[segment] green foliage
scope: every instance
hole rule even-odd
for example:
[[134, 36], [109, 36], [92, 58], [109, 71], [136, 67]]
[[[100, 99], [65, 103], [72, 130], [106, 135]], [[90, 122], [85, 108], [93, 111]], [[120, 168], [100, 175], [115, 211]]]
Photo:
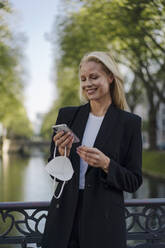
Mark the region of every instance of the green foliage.
[[143, 151], [143, 172], [144, 172], [150, 175], [156, 176], [160, 178], [162, 177], [165, 178], [165, 168], [164, 164], [165, 158], [165, 151]]
[[147, 131], [149, 127], [149, 122], [144, 120], [143, 121], [142, 126], [142, 130], [147, 132]]
[[33, 133], [33, 129], [32, 125], [29, 120], [26, 112], [24, 107], [21, 102], [20, 104], [18, 101], [18, 105], [17, 108], [11, 113], [13, 114], [8, 115], [8, 118], [6, 126], [8, 131], [7, 134], [8, 138], [12, 139], [21, 138], [29, 139], [32, 137]]
[[31, 137], [32, 133], [32, 129], [31, 124], [27, 116], [23, 102], [23, 87], [24, 89], [23, 81], [21, 76], [23, 71], [23, 67], [21, 62], [22, 56], [23, 58], [21, 48], [17, 45], [17, 41], [14, 38], [11, 31], [8, 26], [8, 25], [5, 21], [7, 15], [12, 14], [12, 11], [8, 1], [3, 1], [3, 6], [0, 7], [0, 68], [0, 121], [3, 125], [4, 128], [8, 130], [7, 137], [14, 138], [22, 136], [27, 138]]
[[45, 138], [45, 139], [50, 140], [50, 138], [52, 134], [52, 125], [54, 125], [57, 117], [58, 112], [58, 108], [56, 102], [54, 102], [53, 106], [52, 106], [50, 111], [45, 115], [42, 125], [40, 132], [40, 135]]
[[[122, 61], [124, 64], [127, 60], [129, 66], [135, 70], [136, 70], [139, 63], [139, 59], [144, 60], [155, 59], [157, 63], [158, 55], [160, 55], [163, 59], [162, 47], [164, 46], [165, 42], [163, 38], [164, 34], [164, 6], [163, 1], [158, 1], [155, 5], [155, 1], [138, 1], [134, 0], [116, 1], [117, 0], [109, 1], [104, 0], [100, 1], [82, 1], [85, 3], [78, 13], [71, 13], [67, 21], [63, 23], [64, 27], [63, 32], [61, 35], [61, 48], [63, 52], [62, 60], [64, 66], [76, 66], [85, 52], [95, 50], [105, 50], [109, 49], [118, 54], [117, 59]], [[159, 44], [155, 43], [156, 38], [158, 35], [160, 40]]]
[[50, 135], [52, 134], [52, 130], [51, 126], [54, 125], [56, 120], [59, 108], [67, 106], [79, 105], [80, 104], [79, 95], [79, 83], [77, 73], [75, 73], [73, 69], [68, 67], [69, 68], [63, 67], [59, 65], [58, 70], [58, 79], [57, 84], [59, 96], [58, 100], [55, 101], [51, 109], [45, 116], [41, 129], [41, 135], [46, 139], [50, 139]]
[[58, 71], [58, 80], [57, 85], [59, 92], [59, 99], [58, 103], [61, 107], [69, 105], [75, 105], [80, 103], [79, 96], [79, 82], [77, 70], [75, 73], [75, 69], [72, 67], [65, 67], [59, 66]]
[[[152, 0], [113, 0], [109, 1], [105, 0], [93, 0], [87, 1], [81, 1], [82, 7], [77, 12], [71, 12], [66, 21], [62, 23], [63, 27], [62, 31], [60, 34], [60, 44], [62, 52], [61, 62], [64, 67], [72, 67], [76, 68], [81, 58], [86, 52], [96, 50], [110, 50], [111, 52], [119, 62], [131, 69], [134, 75], [134, 79], [127, 95], [128, 101], [132, 110], [133, 111], [138, 103], [144, 100], [146, 96], [150, 108], [154, 108], [154, 111], [149, 111], [150, 115], [156, 114], [159, 107], [160, 102], [165, 102], [164, 89], [165, 91], [165, 83], [164, 79], [165, 73], [165, 59], [164, 55], [165, 51], [165, 31], [164, 27], [165, 15], [165, 4], [164, 0], [160, 0], [156, 1]], [[151, 146], [155, 147], [156, 135], [152, 142]], [[154, 125], [150, 130], [149, 136], [156, 127]], [[149, 120], [155, 118], [150, 116]], [[158, 100], [154, 101], [153, 102], [153, 98]], [[153, 125], [151, 121], [150, 125]]]
[[[59, 26], [58, 33], [61, 52], [60, 65], [58, 69], [58, 75], [57, 86], [59, 90], [59, 97], [58, 106], [65, 105], [69, 105], [75, 100], [69, 96], [69, 91], [73, 93], [78, 92], [68, 86], [73, 85], [77, 86], [76, 82], [78, 65], [83, 55], [87, 52], [95, 50], [105, 51], [110, 50], [118, 62], [131, 69], [134, 76], [126, 96], [133, 112], [137, 104], [146, 98], [150, 109], [155, 109], [149, 113], [154, 115], [158, 109], [160, 102], [165, 102], [164, 89], [165, 91], [165, 83], [164, 79], [165, 75], [165, 38], [165, 30], [164, 26], [165, 16], [165, 4], [164, 0], [108, 0], [79, 0], [80, 7], [72, 10], [67, 15], [61, 22]], [[70, 74], [74, 80], [70, 83]], [[156, 127], [150, 129], [152, 133]], [[156, 141], [156, 136], [151, 147]], [[69, 1], [71, 4], [75, 1], [71, 0]], [[148, 125], [153, 126], [152, 122]], [[66, 94], [65, 89], [67, 89], [67, 96]]]

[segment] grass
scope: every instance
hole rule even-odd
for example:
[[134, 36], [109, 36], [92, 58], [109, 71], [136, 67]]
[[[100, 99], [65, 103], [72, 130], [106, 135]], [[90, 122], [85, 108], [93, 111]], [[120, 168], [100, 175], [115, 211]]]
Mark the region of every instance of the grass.
[[143, 153], [143, 164], [142, 169], [144, 173], [145, 174], [153, 176], [159, 178], [164, 178], [165, 180], [165, 151], [150, 151], [144, 150]]

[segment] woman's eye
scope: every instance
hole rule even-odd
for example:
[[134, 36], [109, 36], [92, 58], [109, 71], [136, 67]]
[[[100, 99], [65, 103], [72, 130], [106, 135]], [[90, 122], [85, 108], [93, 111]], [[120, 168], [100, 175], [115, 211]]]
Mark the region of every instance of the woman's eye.
[[95, 76], [92, 76], [92, 79], [97, 79], [99, 77]]

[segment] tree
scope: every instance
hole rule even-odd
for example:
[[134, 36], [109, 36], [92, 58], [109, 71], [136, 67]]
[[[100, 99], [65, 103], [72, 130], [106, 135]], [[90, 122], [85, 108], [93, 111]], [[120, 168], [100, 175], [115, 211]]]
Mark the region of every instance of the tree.
[[78, 91], [79, 93], [79, 85], [78, 78], [79, 77], [75, 78], [75, 71], [71, 68], [63, 68], [63, 67], [59, 65], [58, 68], [58, 80], [57, 84], [58, 90], [58, 100], [56, 100], [53, 104], [51, 109], [45, 116], [42, 124], [41, 131], [41, 135], [46, 139], [50, 138], [51, 132], [52, 134], [51, 126], [55, 124], [55, 122], [59, 108], [66, 106], [79, 105], [80, 103], [79, 96]]
[[7, 14], [12, 14], [12, 11], [8, 1], [1, 1], [0, 4], [0, 65], [0, 121], [3, 125], [4, 129], [8, 131], [7, 136], [11, 138], [21, 136], [28, 138], [32, 135], [32, 127], [30, 122], [27, 116], [23, 102], [23, 95], [24, 83], [22, 77], [23, 68], [22, 61], [23, 57], [21, 47], [17, 43], [17, 41], [9, 28], [9, 27], [5, 20]]
[[[94, 50], [111, 50], [119, 62], [131, 69], [135, 76], [142, 83], [148, 101], [149, 109], [149, 133], [150, 149], [156, 149], [156, 118], [160, 103], [165, 101], [164, 89], [165, 89], [164, 73], [165, 63], [165, 39], [164, 41], [165, 29], [164, 23], [165, 15], [165, 4], [164, 0], [138, 0], [140, 1], [132, 0], [98, 0], [100, 1], [92, 0], [88, 1], [84, 0], [82, 6], [78, 12], [71, 12], [66, 21], [61, 24], [63, 28], [60, 34], [60, 46], [62, 51], [61, 64], [64, 68], [69, 66], [72, 70], [77, 67], [81, 58], [86, 52]], [[132, 87], [133, 93], [136, 87], [137, 80], [133, 80]], [[160, 77], [160, 73], [164, 75]], [[128, 96], [133, 94], [130, 92]]]

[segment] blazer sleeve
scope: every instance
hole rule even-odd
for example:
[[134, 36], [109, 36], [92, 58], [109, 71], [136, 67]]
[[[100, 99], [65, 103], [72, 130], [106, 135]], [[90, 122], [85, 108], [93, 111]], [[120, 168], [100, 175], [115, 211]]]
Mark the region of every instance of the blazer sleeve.
[[[56, 121], [55, 125], [56, 125], [60, 124], [65, 123], [70, 127], [75, 118], [77, 113], [80, 108], [79, 106], [73, 106], [69, 107], [64, 107], [59, 109], [59, 111]], [[48, 162], [53, 159], [54, 152], [55, 146], [55, 142], [54, 144], [53, 138], [56, 133], [55, 130], [52, 135], [50, 147], [50, 155], [48, 159]], [[56, 150], [56, 156], [59, 156], [60, 155], [58, 151], [58, 147]]]
[[[69, 122], [70, 122], [74, 119], [75, 115], [77, 112], [79, 108], [80, 107], [66, 107], [64, 108], [60, 108], [58, 114], [55, 125], [62, 124], [60, 123], [65, 123], [69, 124]], [[51, 138], [50, 151], [50, 156], [48, 158], [48, 162], [52, 160], [54, 156], [55, 143], [53, 139], [53, 138], [56, 133], [54, 130]], [[57, 189], [58, 193], [61, 186], [63, 181], [60, 180], [56, 178], [56, 181], [61, 183], [58, 185], [56, 191]], [[58, 151], [58, 147], [56, 150], [56, 156], [60, 156], [60, 153]], [[54, 179], [54, 177], [50, 175], [51, 178]]]
[[[55, 146], [55, 141], [54, 143], [53, 138], [55, 135], [56, 134], [54, 130], [51, 138], [50, 151], [50, 156], [48, 158], [48, 162], [53, 159]], [[56, 121], [55, 125], [57, 125], [61, 123], [62, 113], [62, 109], [59, 109], [58, 115]], [[59, 155], [58, 150], [58, 148], [56, 151], [56, 155]]]
[[[131, 138], [126, 156], [122, 165], [115, 161], [114, 159], [110, 158], [110, 162], [109, 166], [108, 173], [105, 173], [102, 169], [102, 177], [103, 181], [107, 186], [114, 187], [119, 190], [120, 190], [132, 193], [136, 191], [140, 186], [142, 183], [142, 145], [141, 124], [141, 118], [139, 117], [133, 120], [135, 121], [132, 123], [132, 133]], [[129, 131], [131, 131], [130, 128]]]

